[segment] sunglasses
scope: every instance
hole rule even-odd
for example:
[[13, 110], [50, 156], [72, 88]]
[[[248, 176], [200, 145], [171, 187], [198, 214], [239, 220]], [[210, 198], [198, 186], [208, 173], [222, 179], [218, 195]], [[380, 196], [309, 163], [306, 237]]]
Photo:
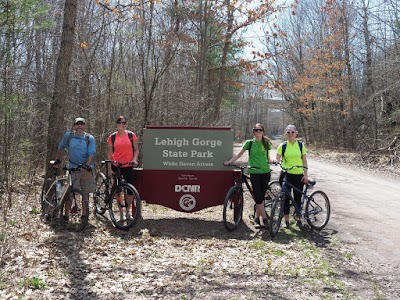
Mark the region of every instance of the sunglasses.
[[293, 134], [297, 132], [295, 131], [288, 131], [285, 133], [289, 134]]
[[256, 131], [261, 132], [264, 130], [262, 129], [255, 128], [254, 127], [253, 132], [258, 132]]
[[128, 122], [122, 121], [118, 121], [117, 124], [127, 125], [125, 124]]
[[85, 125], [85, 123], [80, 121], [76, 123], [74, 124], [76, 125]]

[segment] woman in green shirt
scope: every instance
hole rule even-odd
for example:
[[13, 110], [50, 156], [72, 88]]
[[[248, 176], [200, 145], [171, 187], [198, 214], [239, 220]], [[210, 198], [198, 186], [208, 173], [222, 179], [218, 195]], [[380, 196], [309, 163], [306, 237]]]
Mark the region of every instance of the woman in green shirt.
[[259, 167], [256, 169], [249, 169], [251, 183], [253, 188], [256, 205], [256, 212], [254, 221], [257, 225], [261, 225], [260, 220], [260, 216], [263, 220], [264, 226], [267, 226], [268, 222], [263, 203], [265, 194], [271, 175], [270, 163], [272, 163], [270, 156], [270, 150], [272, 149], [272, 145], [268, 137], [264, 135], [265, 131], [264, 126], [257, 122], [253, 128], [253, 132], [254, 138], [245, 142], [240, 152], [229, 160], [224, 162], [224, 165], [228, 165], [232, 163], [242, 156], [245, 151], [249, 150], [249, 158], [248, 165], [254, 167]]
[[[286, 176], [286, 181], [290, 183], [302, 191], [304, 184], [308, 183], [308, 171], [307, 169], [308, 165], [306, 156], [307, 150], [304, 145], [301, 148], [296, 138], [298, 133], [296, 127], [293, 125], [288, 125], [286, 128], [285, 133], [287, 140], [279, 145], [277, 149], [276, 159], [278, 162], [282, 160], [282, 166], [284, 169], [288, 169]], [[284, 211], [285, 227], [289, 227], [289, 221], [290, 203], [287, 201], [285, 201]], [[301, 204], [301, 198], [302, 194], [298, 192], [294, 191], [294, 200], [299, 208]], [[297, 215], [296, 217], [297, 225], [301, 226], [301, 222]], [[285, 142], [286, 148], [282, 156], [282, 147]], [[289, 169], [294, 166], [302, 166], [306, 168], [297, 168]], [[282, 185], [283, 177], [280, 181]]]

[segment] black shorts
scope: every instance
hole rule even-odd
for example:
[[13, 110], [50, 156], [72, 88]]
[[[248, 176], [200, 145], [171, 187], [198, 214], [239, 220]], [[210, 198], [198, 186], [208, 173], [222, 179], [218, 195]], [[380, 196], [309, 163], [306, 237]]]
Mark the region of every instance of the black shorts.
[[[121, 174], [127, 183], [129, 183], [133, 185], [134, 183], [133, 171], [133, 167], [130, 166], [128, 167], [121, 168]], [[112, 165], [112, 168], [113, 172], [117, 172], [118, 170], [118, 168], [116, 166]]]

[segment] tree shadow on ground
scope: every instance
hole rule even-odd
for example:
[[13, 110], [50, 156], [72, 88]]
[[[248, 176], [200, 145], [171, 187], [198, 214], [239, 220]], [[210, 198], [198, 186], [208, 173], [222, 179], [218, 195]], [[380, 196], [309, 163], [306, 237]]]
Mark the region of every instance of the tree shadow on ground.
[[[64, 270], [64, 274], [69, 278], [69, 299], [74, 300], [86, 299], [89, 300], [95, 300], [99, 297], [91, 290], [89, 281], [86, 276], [92, 272], [91, 267], [87, 264], [82, 256], [83, 250], [86, 242], [94, 232], [95, 227], [89, 223], [84, 231], [78, 232], [71, 232], [53, 223], [51, 227], [55, 235], [46, 243], [49, 249], [50, 255], [58, 257], [57, 262], [58, 266]], [[55, 299], [61, 299], [65, 298], [65, 291], [61, 290], [54, 290], [52, 296]]]
[[[287, 244], [297, 240], [306, 238], [307, 239], [318, 247], [326, 248], [331, 242], [331, 237], [336, 234], [337, 234], [337, 230], [328, 229], [320, 230], [322, 231], [315, 230], [306, 225], [299, 227], [295, 225], [285, 229], [281, 228], [278, 234], [272, 240], [273, 242], [281, 244]], [[271, 238], [267, 229], [266, 234], [262, 234], [264, 239], [271, 239]]]
[[129, 231], [120, 230], [113, 227], [111, 221], [106, 218], [102, 218], [101, 222], [109, 229], [112, 235], [123, 237], [130, 237], [141, 236], [144, 231], [148, 232], [149, 235], [156, 236], [186, 238], [206, 239], [213, 238], [224, 240], [231, 239], [246, 240], [250, 240], [254, 238], [254, 231], [243, 222], [237, 229], [232, 232], [228, 232], [225, 228], [222, 221], [207, 220], [194, 218], [174, 217], [175, 218], [140, 219]]

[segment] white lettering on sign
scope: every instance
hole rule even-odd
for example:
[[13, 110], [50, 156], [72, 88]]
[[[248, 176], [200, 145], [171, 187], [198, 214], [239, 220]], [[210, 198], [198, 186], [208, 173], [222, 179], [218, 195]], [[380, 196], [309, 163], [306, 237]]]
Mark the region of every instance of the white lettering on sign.
[[204, 158], [213, 158], [213, 152], [209, 151], [210, 150], [204, 151], [191, 150], [191, 157]]
[[163, 150], [163, 157], [171, 157], [175, 158], [188, 157], [188, 153], [184, 151], [181, 151]]
[[175, 185], [175, 192], [194, 193], [200, 193], [200, 185]]
[[198, 138], [194, 138], [192, 141], [192, 144], [195, 146], [209, 146], [213, 148], [217, 147], [222, 145], [222, 141], [220, 140], [203, 140]]
[[169, 138], [163, 139], [159, 139], [157, 136], [155, 139], [155, 145], [162, 145], [175, 146], [179, 148], [183, 146], [187, 146], [189, 145], [189, 141], [188, 140], [184, 138], [180, 139], [175, 138], [171, 139]]

